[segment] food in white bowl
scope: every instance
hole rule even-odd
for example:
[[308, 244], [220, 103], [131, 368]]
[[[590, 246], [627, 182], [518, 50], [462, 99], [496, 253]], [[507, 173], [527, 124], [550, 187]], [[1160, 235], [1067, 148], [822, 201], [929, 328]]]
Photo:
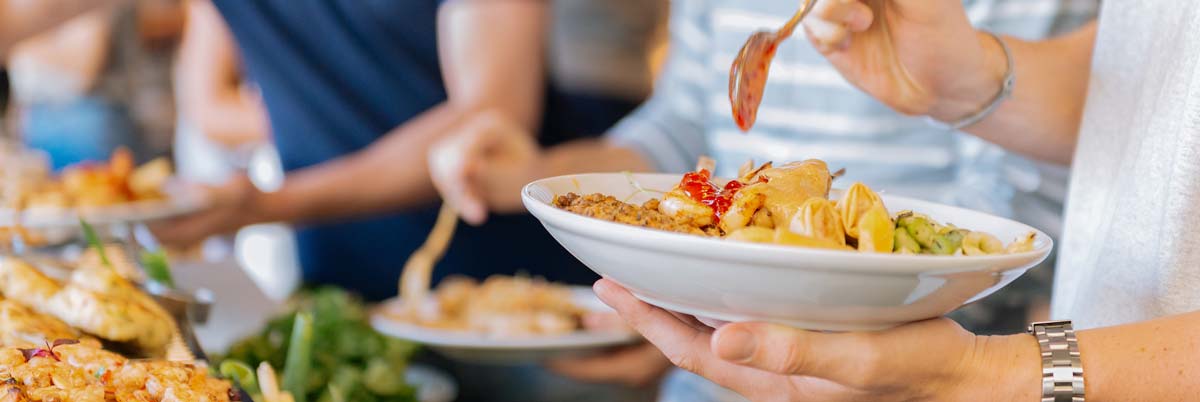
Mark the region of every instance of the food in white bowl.
[[573, 192], [556, 196], [552, 204], [562, 209], [594, 218], [661, 230], [750, 242], [878, 253], [954, 255], [983, 255], [1029, 251], [1036, 236], [1034, 232], [1027, 233], [1006, 246], [991, 234], [940, 223], [928, 216], [910, 211], [902, 211], [893, 218], [879, 195], [862, 183], [853, 183], [836, 202], [828, 198], [833, 178], [824, 162], [815, 159], [774, 167], [770, 162], [754, 170], [745, 169], [741, 177], [718, 184], [713, 182], [709, 168], [703, 166], [686, 174], [670, 191], [641, 190], [651, 193], [661, 193], [662, 198], [653, 198], [639, 205], [628, 203], [603, 193], [580, 195]]
[[[809, 232], [795, 233], [796, 213], [786, 220], [789, 233], [776, 237], [778, 229], [772, 227], [770, 241], [753, 242], [734, 234], [733, 239], [719, 237], [737, 233], [720, 228], [714, 237], [709, 228], [696, 232], [663, 230], [636, 226], [646, 224], [647, 213], [621, 223], [578, 214], [556, 206], [555, 199], [568, 194], [602, 194], [634, 207], [669, 194], [680, 182], [680, 175], [656, 174], [601, 173], [564, 176], [535, 181], [525, 187], [521, 195], [527, 208], [563, 246], [593, 270], [629, 288], [636, 296], [652, 304], [712, 321], [769, 321], [815, 330], [864, 330], [888, 328], [908, 322], [937, 317], [986, 296], [1009, 283], [1047, 257], [1053, 244], [1045, 234], [1024, 224], [978, 212], [897, 196], [877, 195], [881, 204], [894, 211], [918, 211], [925, 215], [897, 214], [896, 221], [921, 217], [934, 231], [971, 229], [968, 233], [988, 233], [986, 246], [974, 236], [969, 244], [976, 249], [964, 252], [961, 241], [956, 249], [897, 250], [893, 234], [891, 251], [883, 252], [882, 245], [873, 252], [853, 252], [837, 242], [835, 224], [809, 225]], [[843, 190], [821, 194], [820, 188], [808, 197], [843, 200]], [[996, 248], [991, 239], [1014, 239], [1015, 246]], [[908, 232], [907, 227], [892, 226], [893, 233]], [[841, 215], [835, 205], [832, 220], [837, 223]], [[810, 200], [796, 201], [798, 211]], [[933, 222], [954, 222], [937, 228]], [[836, 234], [830, 235], [813, 228], [824, 228]]]

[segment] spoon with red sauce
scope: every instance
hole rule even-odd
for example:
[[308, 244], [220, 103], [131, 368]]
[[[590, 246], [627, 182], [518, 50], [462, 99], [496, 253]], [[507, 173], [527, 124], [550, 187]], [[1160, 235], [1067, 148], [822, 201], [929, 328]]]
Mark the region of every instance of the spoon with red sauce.
[[779, 44], [791, 36], [798, 25], [813, 9], [818, 0], [804, 0], [803, 5], [784, 26], [775, 32], [765, 31], [756, 32], [746, 42], [733, 62], [730, 72], [729, 87], [729, 97], [735, 122], [743, 132], [748, 131], [755, 123], [769, 71], [770, 65], [777, 51]]

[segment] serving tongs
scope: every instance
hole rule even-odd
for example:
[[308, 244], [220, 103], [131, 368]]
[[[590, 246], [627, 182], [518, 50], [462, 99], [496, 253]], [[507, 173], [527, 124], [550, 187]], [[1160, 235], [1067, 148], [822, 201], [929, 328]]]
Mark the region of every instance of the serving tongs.
[[213, 299], [212, 292], [206, 289], [199, 289], [190, 294], [167, 286], [157, 281], [147, 280], [138, 286], [163, 307], [174, 320], [181, 340], [194, 359], [208, 361], [207, 356], [196, 336], [192, 323], [203, 324], [207, 322]]
[[442, 203], [436, 222], [427, 239], [409, 258], [403, 268], [399, 284], [401, 307], [399, 313], [405, 316], [412, 317], [419, 316], [420, 307], [429, 294], [433, 269], [436, 264], [443, 256], [454, 234], [458, 221], [458, 212], [448, 203]]

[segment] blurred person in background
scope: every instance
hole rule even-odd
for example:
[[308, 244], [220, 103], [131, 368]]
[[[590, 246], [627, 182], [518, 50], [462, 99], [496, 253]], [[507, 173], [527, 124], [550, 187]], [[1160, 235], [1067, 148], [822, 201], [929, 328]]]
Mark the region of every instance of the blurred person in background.
[[187, 21], [174, 73], [177, 93], [176, 99], [179, 109], [175, 141], [177, 165], [181, 175], [191, 182], [215, 185], [222, 184], [245, 167], [251, 151], [270, 142], [268, 115], [255, 85], [247, 80], [233, 37], [221, 16], [209, 1], [186, 1]]
[[[211, 208], [155, 227], [159, 239], [168, 244], [186, 244], [260, 222], [289, 222], [297, 225], [297, 247], [306, 283], [342, 285], [374, 301], [396, 296], [402, 262], [426, 239], [436, 217], [437, 195], [427, 170], [428, 145], [465, 120], [484, 111], [521, 126], [535, 143], [551, 145], [603, 133], [619, 118], [632, 111], [651, 90], [648, 54], [666, 5], [661, 1], [566, 0], [547, 2], [513, 0], [372, 2], [368, 1], [212, 0], [189, 8], [219, 12], [232, 36], [208, 35], [203, 38], [207, 56], [190, 58], [212, 70], [180, 75], [205, 81], [178, 85], [210, 105], [247, 105], [239, 82], [250, 81], [258, 86], [269, 119], [270, 133], [288, 175], [277, 190], [263, 193], [241, 174], [211, 190]], [[459, 228], [443, 261], [436, 266], [434, 281], [452, 273], [476, 277], [523, 272], [564, 283], [589, 284], [597, 277], [561, 248], [531, 216], [499, 216], [486, 226]], [[497, 368], [470, 366], [458, 372], [464, 400], [513, 401], [649, 400], [654, 388], [588, 385], [545, 374], [539, 367]], [[190, 118], [211, 119], [226, 115], [192, 105], [190, 99], [181, 105]], [[244, 80], [227, 60], [237, 54], [245, 71]], [[194, 121], [213, 138], [210, 122]]]
[[56, 169], [86, 160], [106, 160], [117, 147], [129, 147], [141, 161], [167, 153], [174, 124], [174, 110], [171, 93], [170, 66], [174, 47], [181, 29], [181, 10], [173, 0], [148, 0], [95, 11], [73, 19], [59, 27], [14, 45], [8, 61], [21, 136], [26, 146], [47, 151]]
[[72, 18], [89, 11], [103, 8], [110, 5], [128, 2], [130, 0], [40, 0], [36, 1], [22, 0], [0, 0], [0, 59], [5, 58], [14, 44], [49, 29], [54, 28]]
[[[456, 206], [468, 222], [479, 224], [488, 219], [489, 212], [510, 213], [520, 211], [519, 186], [535, 179], [570, 173], [631, 170], [681, 173], [692, 169], [701, 154], [717, 158], [717, 176], [732, 177], [747, 159], [781, 162], [814, 158], [826, 160], [832, 168], [847, 167], [843, 183], [862, 181], [882, 190], [1012, 216], [1014, 190], [1007, 175], [1010, 160], [1003, 150], [980, 140], [928, 124], [924, 119], [903, 116], [853, 88], [817, 51], [803, 41], [785, 42], [778, 50], [756, 126], [748, 135], [740, 132], [730, 117], [728, 91], [729, 66], [740, 48], [754, 31], [779, 28], [796, 9], [796, 1], [762, 1], [679, 0], [672, 2], [670, 54], [651, 99], [607, 133], [606, 139], [580, 141], [532, 153], [529, 133], [517, 124], [490, 117], [465, 124], [455, 134], [436, 144], [430, 158], [434, 181], [445, 199]], [[1094, 19], [1099, 6], [1096, 0], [1053, 0], [1019, 1], [966, 0], [962, 1], [975, 25], [1000, 33], [1035, 39], [1068, 32]], [[999, 293], [953, 316], [965, 326], [981, 333], [999, 333], [1022, 330], [1029, 315], [1041, 315], [1051, 286], [1045, 265], [1037, 275], [1027, 275]], [[628, 354], [565, 362], [558, 370], [581, 377], [604, 378], [637, 367], [649, 367], [662, 356], [646, 350], [638, 357]], [[675, 370], [664, 387], [664, 401], [739, 400], [743, 398], [684, 371]]]
[[[130, 0], [46, 0], [38, 1], [16, 0], [0, 0], [0, 61], [6, 60], [13, 46], [20, 41], [56, 27], [67, 21], [84, 13]], [[12, 131], [8, 118], [11, 99], [11, 82], [7, 68], [0, 66], [0, 80], [3, 84], [2, 88], [4, 103], [0, 111], [5, 116], [0, 116], [0, 139], [12, 142]]]

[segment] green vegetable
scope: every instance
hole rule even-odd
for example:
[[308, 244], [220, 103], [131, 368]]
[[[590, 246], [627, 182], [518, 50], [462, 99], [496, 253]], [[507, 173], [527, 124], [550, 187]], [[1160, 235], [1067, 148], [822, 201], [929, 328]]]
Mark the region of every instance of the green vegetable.
[[921, 246], [916, 240], [912, 238], [904, 228], [897, 228], [899, 229], [894, 231], [894, 252], [898, 253], [915, 254], [919, 254], [921, 251]]
[[402, 365], [397, 367], [386, 359], [382, 358], [378, 358], [370, 360], [363, 374], [363, 383], [367, 389], [376, 394], [386, 396], [398, 395], [406, 392], [410, 392], [410, 387], [404, 380], [403, 376], [396, 373], [403, 373], [406, 367]]
[[335, 398], [355, 402], [415, 402], [415, 389], [402, 382], [407, 363], [418, 347], [413, 343], [381, 335], [370, 326], [366, 309], [360, 301], [341, 289], [327, 287], [307, 291], [297, 296], [292, 303], [293, 312], [270, 320], [259, 334], [236, 342], [223, 359], [241, 360], [253, 367], [265, 361], [275, 367], [285, 367], [281, 375], [286, 378], [290, 373], [286, 364], [292, 344], [296, 343], [297, 317], [303, 313], [311, 314], [311, 365], [304, 382], [307, 402], [336, 402]]
[[898, 226], [904, 228], [912, 238], [924, 248], [928, 249], [932, 247], [934, 235], [936, 235], [934, 226], [929, 220], [922, 217], [914, 216], [903, 217], [898, 223]]
[[965, 235], [965, 231], [959, 230], [951, 230], [942, 234], [935, 236], [929, 251], [935, 254], [944, 255], [951, 255], [958, 251], [961, 247], [963, 239]]
[[143, 252], [141, 256], [141, 261], [147, 275], [150, 279], [160, 283], [172, 289], [176, 288], [165, 251], [161, 251], [154, 252]]
[[308, 313], [301, 313], [296, 316], [284, 367], [282, 388], [292, 394], [296, 402], [307, 402], [307, 397], [309, 372], [312, 365], [313, 333], [312, 315]]
[[339, 387], [334, 384], [330, 384], [328, 387], [329, 402], [345, 402], [345, 398], [342, 392]]
[[100, 240], [99, 237], [92, 226], [82, 218], [79, 219], [87, 243], [96, 250], [102, 263], [107, 267], [112, 267], [110, 261], [107, 257], [104, 245]]
[[224, 377], [233, 381], [243, 390], [250, 394], [253, 399], [257, 400], [261, 400], [261, 390], [258, 384], [256, 375], [254, 370], [249, 367], [246, 363], [236, 360], [225, 360], [219, 364], [219, 373]]

